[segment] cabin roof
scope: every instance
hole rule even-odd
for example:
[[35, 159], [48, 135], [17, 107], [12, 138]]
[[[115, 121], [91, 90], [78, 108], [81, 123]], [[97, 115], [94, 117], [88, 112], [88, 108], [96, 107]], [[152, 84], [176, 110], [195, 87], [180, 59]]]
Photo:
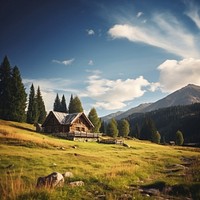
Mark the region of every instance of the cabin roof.
[[[47, 119], [49, 115], [53, 114], [56, 118], [60, 124], [65, 125], [69, 125], [71, 124], [77, 119], [81, 116], [83, 116], [88, 123], [91, 127], [95, 127], [94, 126], [90, 120], [88, 118], [83, 112], [79, 113], [70, 113], [72, 114], [65, 113], [54, 111], [50, 111], [50, 112], [46, 119]], [[45, 123], [44, 121], [43, 125]]]

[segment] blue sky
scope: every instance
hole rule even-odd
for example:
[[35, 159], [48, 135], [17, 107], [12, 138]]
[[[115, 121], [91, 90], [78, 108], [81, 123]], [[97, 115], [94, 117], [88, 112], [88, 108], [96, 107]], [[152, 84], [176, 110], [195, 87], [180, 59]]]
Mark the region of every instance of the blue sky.
[[47, 111], [52, 110], [57, 92], [60, 97], [64, 94], [68, 103], [71, 94], [78, 95], [87, 114], [92, 107], [96, 107], [99, 117], [120, 110], [126, 110], [142, 103], [155, 101], [180, 88], [190, 83], [200, 85], [200, 2], [196, 0], [170, 0], [166, 1], [154, 0], [60, 0], [29, 1], [24, 0], [0, 0], [0, 55], [2, 59], [7, 54], [12, 66], [17, 65], [20, 69], [24, 84], [28, 92], [32, 82], [35, 87], [40, 86]]

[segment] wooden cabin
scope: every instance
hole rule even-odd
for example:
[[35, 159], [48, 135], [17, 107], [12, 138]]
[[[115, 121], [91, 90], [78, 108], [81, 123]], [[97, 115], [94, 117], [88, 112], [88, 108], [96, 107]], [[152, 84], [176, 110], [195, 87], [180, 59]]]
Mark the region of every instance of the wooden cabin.
[[42, 125], [43, 131], [45, 133], [50, 133], [56, 136], [71, 140], [88, 141], [97, 141], [99, 137], [98, 133], [91, 133], [91, 131], [94, 126], [84, 113], [74, 113], [70, 114], [66, 113], [51, 111], [50, 112]]
[[92, 128], [94, 127], [94, 126], [84, 113], [74, 113], [70, 114], [66, 113], [51, 111], [50, 112], [42, 125], [43, 129], [45, 133], [60, 133], [58, 132], [66, 133], [81, 132], [85, 132], [90, 133]]

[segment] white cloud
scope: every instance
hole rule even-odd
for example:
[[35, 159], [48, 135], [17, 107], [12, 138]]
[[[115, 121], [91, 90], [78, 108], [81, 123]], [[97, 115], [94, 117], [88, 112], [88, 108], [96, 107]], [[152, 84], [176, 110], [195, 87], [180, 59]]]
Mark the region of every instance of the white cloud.
[[158, 47], [163, 49], [169, 52], [180, 56], [184, 58], [193, 57], [199, 57], [200, 53], [200, 49], [197, 45], [197, 38], [184, 27], [179, 23], [175, 17], [169, 14], [155, 14], [152, 18], [150, 23], [142, 23], [138, 25], [133, 24], [128, 22], [124, 24], [117, 24], [113, 26], [113, 27], [109, 29], [108, 34], [114, 39], [125, 38], [132, 42], [139, 42]]
[[200, 29], [200, 8], [199, 8], [191, 2], [189, 2], [189, 8], [185, 13], [193, 22], [194, 20], [194, 22], [199, 29]]
[[189, 59], [184, 59], [180, 61], [174, 60], [167, 60], [158, 67], [158, 69], [160, 72], [160, 86], [162, 91], [165, 92], [172, 92], [185, 86], [190, 83], [193, 84], [200, 85], [200, 59], [188, 58]]
[[138, 18], [142, 16], [143, 14], [143, 12], [138, 12], [136, 16]]
[[94, 64], [93, 60], [89, 60], [88, 65], [93, 66], [91, 65], [95, 65]]
[[95, 34], [94, 30], [90, 29], [87, 29], [86, 31], [88, 35], [94, 35]]
[[74, 61], [75, 60], [73, 57], [72, 59], [60, 61], [58, 60], [52, 60], [52, 62], [65, 65], [71, 65]]
[[115, 80], [105, 79], [101, 77], [99, 72], [94, 72], [93, 74], [88, 77], [87, 84], [88, 82], [87, 91], [84, 93], [89, 97], [96, 101], [95, 105], [93, 106], [105, 109], [110, 110], [120, 109], [126, 106], [126, 103], [144, 95], [150, 85], [151, 88], [151, 84], [142, 76], [139, 77], [135, 79], [128, 79], [124, 80], [120, 79]]
[[78, 94], [78, 91], [70, 87], [74, 83], [71, 81], [66, 79], [60, 78], [51, 78], [49, 79], [23, 79], [23, 82], [25, 86], [27, 94], [29, 94], [29, 90], [32, 83], [34, 84], [35, 90], [36, 91], [38, 86], [40, 86], [40, 88], [45, 105], [46, 109], [48, 112], [53, 109], [53, 104], [57, 93], [60, 94], [60, 99], [61, 98], [63, 94], [64, 94], [67, 99], [69, 97], [71, 93], [76, 94]]

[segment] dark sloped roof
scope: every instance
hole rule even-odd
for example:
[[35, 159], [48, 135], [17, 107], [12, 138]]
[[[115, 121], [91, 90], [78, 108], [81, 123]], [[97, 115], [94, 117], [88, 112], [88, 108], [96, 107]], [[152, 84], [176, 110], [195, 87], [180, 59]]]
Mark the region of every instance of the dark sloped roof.
[[59, 112], [53, 111], [51, 111], [54, 115], [60, 124], [65, 124], [65, 119], [68, 114], [66, 113]]
[[49, 112], [54, 114], [53, 115], [56, 117], [56, 118], [60, 124], [64, 125], [68, 125], [72, 124], [75, 120], [81, 116], [83, 116], [87, 122], [88, 122], [90, 126], [94, 127], [94, 125], [92, 123], [83, 112], [81, 113], [73, 113], [71, 114], [59, 112], [53, 111]]

